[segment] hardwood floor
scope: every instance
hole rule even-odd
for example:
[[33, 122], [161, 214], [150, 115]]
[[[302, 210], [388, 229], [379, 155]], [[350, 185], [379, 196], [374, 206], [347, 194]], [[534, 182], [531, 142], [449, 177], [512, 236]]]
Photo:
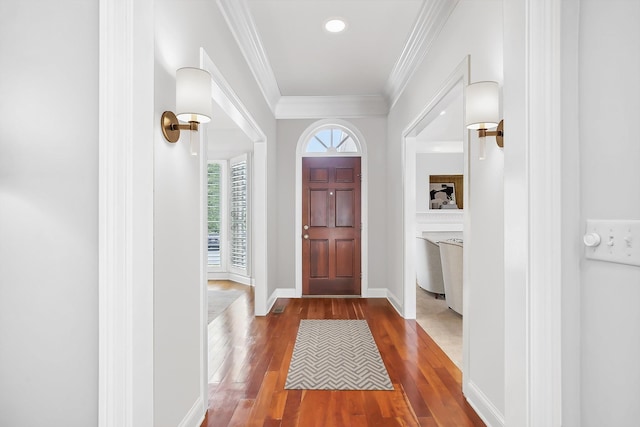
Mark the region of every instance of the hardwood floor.
[[[253, 295], [249, 290], [246, 295], [237, 300], [209, 326], [211, 359], [214, 364], [209, 386], [209, 408], [204, 425], [209, 427], [228, 426], [278, 426], [282, 427], [343, 426], [485, 426], [464, 398], [461, 391], [461, 372], [415, 322], [402, 319], [385, 299], [279, 299], [274, 307], [285, 307], [282, 314], [271, 313], [264, 317], [253, 317]], [[300, 319], [366, 319], [382, 356], [395, 390], [391, 391], [337, 391], [285, 390], [284, 386]]]

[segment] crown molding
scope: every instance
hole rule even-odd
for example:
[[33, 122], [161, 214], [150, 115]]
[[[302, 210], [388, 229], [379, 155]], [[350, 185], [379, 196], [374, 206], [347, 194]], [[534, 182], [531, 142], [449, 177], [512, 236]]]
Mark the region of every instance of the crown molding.
[[217, 0], [218, 5], [233, 35], [237, 42], [242, 53], [250, 68], [271, 111], [275, 113], [275, 109], [281, 94], [272, 68], [269, 61], [251, 14], [246, 0]]
[[427, 0], [422, 6], [415, 25], [400, 56], [394, 66], [386, 83], [384, 91], [388, 101], [389, 108], [393, 107], [401, 95], [413, 74], [421, 63], [447, 21], [450, 15], [460, 0]]
[[312, 119], [333, 118], [358, 118], [374, 116], [386, 116], [389, 110], [386, 98], [382, 96], [282, 96], [276, 106], [275, 113], [276, 119], [304, 119], [308, 118]]
[[424, 58], [454, 9], [460, 0], [428, 0], [423, 4], [413, 29], [402, 52], [391, 72], [384, 89], [384, 96], [282, 96], [273, 71], [248, 6], [247, 0], [217, 0], [218, 5], [267, 103], [277, 119], [327, 118], [346, 117], [354, 118], [359, 117], [387, 115], [402, 93], [413, 74]]

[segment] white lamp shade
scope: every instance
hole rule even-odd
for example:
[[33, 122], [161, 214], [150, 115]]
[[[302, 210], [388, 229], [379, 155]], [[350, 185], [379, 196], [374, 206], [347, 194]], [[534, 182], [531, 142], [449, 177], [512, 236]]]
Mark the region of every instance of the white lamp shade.
[[499, 122], [499, 87], [497, 82], [484, 81], [468, 85], [466, 89], [465, 122], [468, 129], [488, 129], [496, 127]]
[[197, 68], [186, 67], [176, 70], [176, 115], [179, 120], [186, 122], [191, 122], [206, 123], [210, 121], [212, 116], [211, 91], [211, 76], [207, 71]]

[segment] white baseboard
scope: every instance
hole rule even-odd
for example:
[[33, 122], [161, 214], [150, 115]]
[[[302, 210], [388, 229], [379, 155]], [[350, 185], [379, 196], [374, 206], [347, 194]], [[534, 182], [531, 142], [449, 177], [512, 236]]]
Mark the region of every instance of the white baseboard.
[[198, 397], [198, 398], [190, 410], [177, 427], [200, 427], [205, 417], [206, 409], [204, 405], [202, 397]]
[[277, 298], [296, 298], [296, 289], [290, 288], [276, 288]]
[[401, 302], [401, 300], [390, 291], [386, 288], [386, 296], [389, 301], [401, 317], [404, 317], [402, 309], [403, 305]]
[[388, 290], [385, 288], [370, 288], [366, 290], [366, 295], [363, 295], [363, 297], [370, 298], [387, 298]]
[[504, 416], [482, 391], [471, 381], [469, 381], [464, 388], [465, 398], [488, 427], [504, 427]]
[[245, 285], [252, 286], [254, 285], [252, 278], [234, 273], [226, 272], [210, 272], [206, 275], [208, 280], [228, 280]]
[[239, 283], [244, 285], [251, 286], [253, 285], [251, 277], [244, 276], [237, 274], [233, 273], [229, 273], [229, 280]]
[[273, 307], [278, 297], [279, 298], [297, 298], [296, 293], [296, 289], [292, 288], [277, 288], [271, 295], [268, 299], [267, 304], [267, 313], [269, 313]]
[[276, 289], [269, 297], [267, 301], [267, 306], [266, 313], [268, 314], [270, 312], [278, 297], [277, 296], [278, 289]]

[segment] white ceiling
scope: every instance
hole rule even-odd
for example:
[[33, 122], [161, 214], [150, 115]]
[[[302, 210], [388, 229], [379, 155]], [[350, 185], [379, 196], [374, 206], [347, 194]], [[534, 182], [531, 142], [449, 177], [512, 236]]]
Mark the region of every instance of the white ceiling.
[[[406, 83], [439, 33], [458, 0], [218, 0], [223, 13], [269, 104], [277, 118], [304, 118], [357, 117], [386, 114], [404, 88]], [[447, 145], [445, 141], [461, 141], [458, 128], [460, 111], [450, 111], [447, 116], [436, 119], [427, 131], [438, 135], [422, 134], [419, 140]], [[210, 126], [214, 132], [229, 132], [236, 125], [218, 109]], [[343, 33], [332, 34], [324, 30], [324, 24], [329, 18], [340, 17], [346, 21], [347, 29]], [[451, 147], [446, 151], [457, 151]]]
[[[282, 96], [309, 96], [382, 95], [393, 68], [401, 56], [417, 20], [424, 0], [248, 0], [249, 10]], [[331, 34], [324, 30], [323, 25], [327, 19], [341, 16], [347, 23], [347, 28], [343, 33]]]
[[463, 115], [464, 110], [463, 101], [463, 91], [462, 84], [458, 84], [448, 93], [443, 98], [434, 108], [430, 114], [425, 118], [424, 128], [420, 131], [416, 138], [417, 145], [416, 152], [444, 153], [463, 153], [463, 147], [464, 128]]

